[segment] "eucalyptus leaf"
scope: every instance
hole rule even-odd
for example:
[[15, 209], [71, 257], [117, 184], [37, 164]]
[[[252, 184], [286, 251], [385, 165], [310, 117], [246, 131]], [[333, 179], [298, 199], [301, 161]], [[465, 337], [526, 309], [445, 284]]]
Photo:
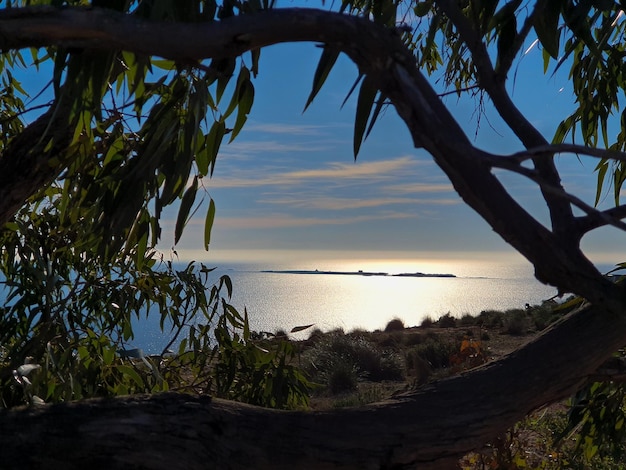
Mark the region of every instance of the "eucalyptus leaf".
[[369, 76], [366, 76], [361, 85], [357, 102], [354, 130], [353, 144], [354, 158], [356, 159], [362, 143], [369, 119], [370, 115], [378, 90]]

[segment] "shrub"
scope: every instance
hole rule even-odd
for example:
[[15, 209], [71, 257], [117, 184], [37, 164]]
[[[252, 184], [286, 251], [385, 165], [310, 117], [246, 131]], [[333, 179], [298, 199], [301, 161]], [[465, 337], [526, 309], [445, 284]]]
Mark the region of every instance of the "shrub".
[[382, 337], [377, 341], [378, 345], [384, 348], [390, 348], [394, 350], [398, 349], [402, 343], [404, 339], [404, 334], [401, 332], [393, 332], [386, 335], [382, 335]]
[[406, 352], [405, 359], [406, 361], [407, 375], [413, 378], [415, 385], [425, 384], [432, 373], [432, 367], [426, 360], [421, 357], [418, 348], [413, 348]]
[[397, 318], [395, 318], [390, 321], [387, 324], [384, 331], [386, 332], [401, 331], [405, 329], [405, 327], [404, 323], [401, 319]]
[[542, 306], [533, 308], [529, 311], [532, 321], [536, 329], [540, 331], [544, 329], [559, 318], [559, 316], [554, 314], [551, 308], [546, 306]]
[[346, 396], [334, 401], [332, 405], [333, 408], [340, 408], [362, 406], [371, 403], [377, 402], [382, 400], [389, 396], [389, 394], [382, 386], [378, 385], [366, 386], [364, 384], [359, 387], [358, 392]]
[[423, 341], [423, 336], [421, 333], [417, 332], [408, 332], [403, 335], [403, 342], [405, 346], [411, 346], [419, 344]]
[[459, 325], [463, 327], [473, 326], [477, 323], [477, 318], [469, 314], [464, 314], [459, 320]]
[[279, 329], [275, 331], [274, 336], [275, 338], [279, 339], [283, 339], [283, 340], [288, 338], [288, 336], [287, 332], [283, 329]]
[[483, 327], [492, 329], [495, 328], [501, 328], [504, 324], [504, 319], [503, 321], [504, 314], [503, 312], [494, 310], [483, 310], [479, 315], [476, 320], [476, 324]]
[[450, 313], [446, 313], [446, 314], [440, 317], [437, 322], [439, 327], [442, 328], [452, 328], [456, 327], [456, 324], [457, 320]]
[[348, 361], [336, 361], [330, 370], [326, 372], [325, 377], [328, 388], [332, 394], [338, 394], [356, 390], [359, 378], [359, 372], [357, 367]]
[[[342, 378], [350, 375], [348, 371], [353, 371], [352, 378], [366, 378], [371, 381], [398, 380], [403, 379], [403, 362], [397, 354], [388, 350], [381, 350], [373, 343], [364, 338], [350, 335], [328, 334], [323, 337], [312, 348], [305, 352], [304, 359], [309, 364], [305, 368], [312, 378], [328, 386], [332, 393], [331, 380], [341, 383], [348, 382]], [[335, 369], [337, 374], [337, 378], [333, 377]]]
[[424, 317], [420, 325], [423, 328], [429, 328], [433, 326], [434, 322], [434, 321], [431, 316], [427, 316], [425, 317]]
[[529, 319], [525, 311], [517, 309], [518, 310], [511, 310], [506, 312], [507, 314], [504, 320], [504, 333], [516, 336], [525, 334], [527, 332], [529, 325]]
[[317, 328], [315, 328], [310, 334], [308, 338], [309, 340], [313, 341], [317, 341], [321, 339], [324, 335], [324, 333], [321, 329]]
[[422, 343], [410, 349], [409, 353], [417, 355], [428, 363], [433, 369], [443, 368], [449, 366], [449, 359], [451, 355], [455, 353], [458, 349], [455, 343], [439, 339], [429, 339]]

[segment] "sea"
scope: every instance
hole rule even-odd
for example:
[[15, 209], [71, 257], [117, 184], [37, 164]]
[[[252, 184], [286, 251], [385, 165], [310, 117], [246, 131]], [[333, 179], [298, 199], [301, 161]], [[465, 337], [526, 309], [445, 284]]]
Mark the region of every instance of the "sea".
[[[256, 331], [275, 332], [282, 329], [296, 339], [304, 339], [314, 327], [326, 331], [340, 328], [347, 332], [355, 329], [382, 330], [391, 319], [399, 318], [408, 326], [418, 326], [427, 316], [434, 320], [447, 313], [457, 318], [467, 314], [478, 315], [481, 311], [493, 309], [504, 311], [541, 303], [556, 296], [556, 288], [541, 283], [534, 278], [532, 265], [516, 254], [470, 253], [455, 254], [409, 253], [315, 253], [274, 252], [262, 258], [238, 255], [204, 262], [206, 266], [216, 267], [212, 280], [216, 283], [220, 275], [227, 274], [233, 282], [233, 295], [230, 303], [241, 312], [247, 311], [251, 328]], [[166, 341], [157, 327], [144, 320], [137, 330], [135, 345], [149, 352], [157, 352]], [[289, 332], [303, 325], [313, 325], [310, 329], [295, 333]], [[611, 263], [597, 266], [606, 272], [612, 268]], [[419, 278], [416, 273], [427, 275]]]
[[[227, 251], [216, 253], [195, 253], [204, 265], [216, 269], [209, 275], [208, 289], [223, 275], [229, 275], [234, 291], [230, 302], [240, 313], [247, 312], [251, 330], [273, 333], [281, 329], [295, 339], [305, 339], [314, 328], [328, 331], [339, 328], [347, 332], [357, 329], [374, 330], [383, 329], [391, 319], [401, 319], [407, 327], [420, 325], [425, 318], [437, 319], [446, 313], [459, 318], [466, 314], [477, 315], [482, 311], [491, 309], [504, 311], [541, 303], [556, 296], [556, 288], [541, 283], [534, 278], [532, 265], [516, 253], [353, 252], [283, 251]], [[134, 323], [135, 338], [123, 347], [141, 349], [148, 354], [159, 354], [170, 341], [172, 335], [159, 329], [159, 314], [148, 315]], [[614, 263], [596, 263], [601, 272], [609, 272]], [[188, 259], [176, 258], [174, 262], [186, 267]], [[306, 325], [313, 325], [308, 329], [294, 333], [290, 331]]]

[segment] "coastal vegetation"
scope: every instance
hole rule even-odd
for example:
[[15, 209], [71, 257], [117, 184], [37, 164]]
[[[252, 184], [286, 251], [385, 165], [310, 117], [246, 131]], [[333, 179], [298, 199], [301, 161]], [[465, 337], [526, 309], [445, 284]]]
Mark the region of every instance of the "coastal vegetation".
[[[356, 330], [348, 332], [338, 329], [326, 332], [315, 329], [306, 340], [293, 341], [300, 363], [313, 385], [310, 407], [316, 410], [356, 407], [382, 401], [395, 394], [481, 366], [511, 352], [566, 314], [577, 299], [561, 304], [550, 302], [522, 309], [481, 311], [478, 315], [466, 314], [451, 326], [450, 315], [444, 315], [423, 325], [407, 327], [398, 317], [390, 320], [384, 329], [374, 331]], [[458, 461], [458, 468], [465, 470], [506, 469], [626, 469], [626, 433], [621, 431], [626, 413], [626, 395], [613, 381], [618, 380], [625, 370], [621, 362], [626, 357], [621, 353], [614, 358], [620, 365], [599, 382], [589, 384], [567, 399], [537, 410], [479, 449], [464, 456]]]
[[[556, 420], [546, 425], [569, 442], [570, 430], [584, 437], [574, 443], [590, 466], [622, 465], [624, 423], [622, 387], [617, 374], [626, 337], [626, 298], [622, 282], [601, 273], [587, 257], [582, 241], [596, 231], [611, 229], [623, 236], [626, 206], [620, 203], [626, 177], [625, 24], [622, 1], [539, 0], [535, 2], [475, 0], [348, 0], [316, 8], [277, 8], [273, 1], [121, 0], [9, 0], [0, 7], [0, 213], [3, 270], [9, 295], [1, 311], [1, 375], [4, 410], [0, 411], [1, 466], [9, 468], [297, 468], [447, 468], [491, 442], [492, 453], [466, 457], [470, 463], [488, 467], [533, 464], [525, 449], [545, 449], [518, 422], [537, 423], [536, 411], [576, 394], [565, 427]], [[395, 108], [416, 148], [429, 154], [462, 199], [503, 239], [533, 264], [537, 280], [577, 296], [566, 312], [538, 312], [536, 319], [526, 311], [479, 314], [478, 334], [450, 342], [411, 331], [409, 351], [401, 354], [393, 345], [406, 331], [383, 332], [388, 345], [377, 350], [365, 336], [316, 334], [327, 346], [297, 352], [289, 341], [255, 337], [245, 315], [228, 304], [230, 285], [226, 277], [208, 291], [201, 281], [206, 268], [156, 269], [164, 214], [173, 207], [176, 216], [173, 237], [177, 245], [202, 196], [206, 196], [203, 247], [208, 250], [216, 209], [203, 183], [213, 175], [221, 144], [238, 138], [255, 100], [254, 78], [260, 71], [261, 49], [274, 44], [306, 41], [317, 43], [320, 57], [305, 108], [315, 99], [341, 53], [359, 67], [350, 88], [356, 98], [353, 138], [354, 158], [384, 109]], [[542, 132], [514, 101], [512, 90], [527, 47], [540, 47], [543, 59], [535, 75], [566, 70], [573, 105]], [[376, 387], [358, 390], [367, 376], [388, 379], [404, 373], [414, 378], [413, 385], [379, 403], [322, 411], [303, 411], [310, 382], [296, 365], [306, 354], [320, 365], [307, 373], [334, 394], [355, 389], [364, 403], [377, 395]], [[132, 335], [132, 320], [147, 314], [146, 305], [155, 307], [166, 329], [184, 327], [186, 342], [173, 357], [147, 358], [122, 346]], [[459, 123], [457, 100], [448, 96], [474, 98], [480, 123], [487, 103], [518, 147], [514, 153], [482, 149]], [[561, 182], [563, 159], [593, 158], [598, 180], [595, 200], [586, 201]], [[490, 362], [483, 343], [500, 337], [497, 327], [513, 338], [524, 339], [539, 324], [542, 329], [513, 351]], [[25, 70], [42, 70], [51, 101], [33, 105], [43, 90], [26, 87], [16, 77]], [[423, 322], [423, 329], [474, 331], [470, 319], [448, 316]], [[515, 190], [519, 180], [534, 188], [543, 208], [530, 212]], [[564, 461], [558, 447], [554, 464], [576, 468], [578, 460]], [[537, 465], [549, 468], [553, 461], [542, 458]], [[188, 394], [192, 385], [204, 393]]]

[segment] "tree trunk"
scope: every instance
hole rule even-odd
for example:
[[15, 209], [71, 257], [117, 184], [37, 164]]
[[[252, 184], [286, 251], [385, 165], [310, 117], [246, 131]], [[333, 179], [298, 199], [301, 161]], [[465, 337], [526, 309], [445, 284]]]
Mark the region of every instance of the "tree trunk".
[[2, 445], [2, 469], [42, 468], [50, 469], [89, 468], [149, 469], [330, 468], [379, 469], [388, 468], [450, 468], [452, 462], [499, 435], [531, 411], [543, 405], [566, 397], [576, 390], [607, 356], [626, 342], [626, 319], [586, 307], [568, 317], [525, 346], [502, 359], [461, 375], [427, 385], [415, 391], [400, 394], [387, 401], [363, 407], [322, 412], [293, 412], [270, 410], [222, 400], [173, 394], [86, 401], [1, 412], [0, 417], [0, 441]]

